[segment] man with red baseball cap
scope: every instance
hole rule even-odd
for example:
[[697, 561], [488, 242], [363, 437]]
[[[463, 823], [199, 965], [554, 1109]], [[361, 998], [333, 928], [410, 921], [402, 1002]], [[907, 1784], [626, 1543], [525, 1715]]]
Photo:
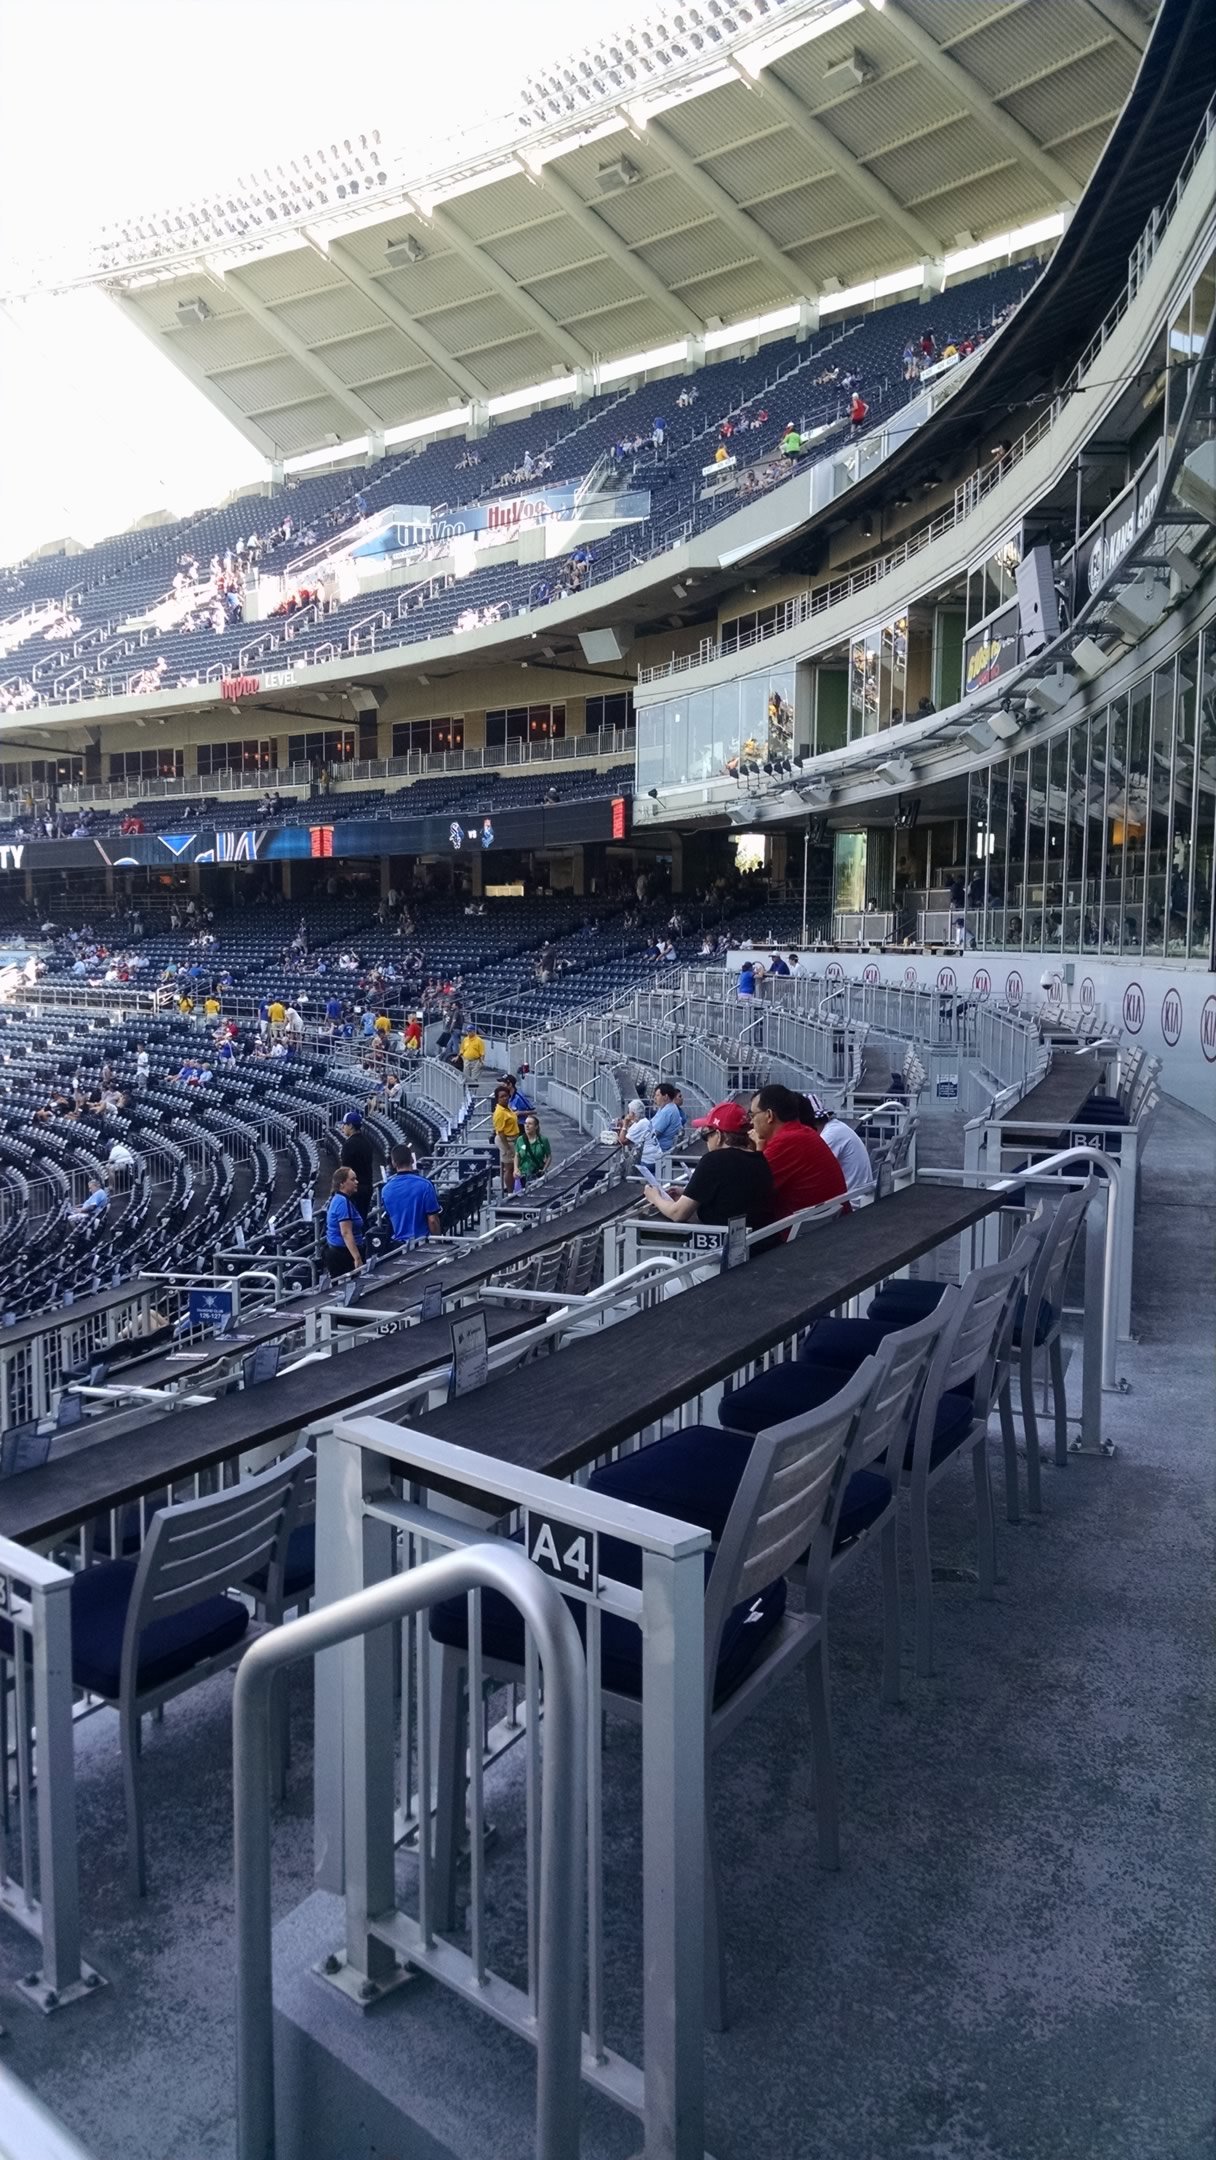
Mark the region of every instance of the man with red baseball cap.
[[676, 1186], [666, 1192], [652, 1185], [646, 1195], [659, 1212], [674, 1222], [696, 1221], [710, 1225], [723, 1225], [742, 1215], [750, 1229], [759, 1228], [773, 1216], [773, 1186], [770, 1168], [750, 1144], [748, 1112], [738, 1102], [728, 1101], [716, 1105], [706, 1117], [692, 1122], [706, 1134], [706, 1152], [682, 1190]]

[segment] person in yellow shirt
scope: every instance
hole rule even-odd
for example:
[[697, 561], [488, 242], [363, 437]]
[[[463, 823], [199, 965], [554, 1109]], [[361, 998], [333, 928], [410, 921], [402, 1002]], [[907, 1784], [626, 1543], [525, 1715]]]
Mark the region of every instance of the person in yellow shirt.
[[516, 1143], [520, 1134], [519, 1114], [510, 1107], [510, 1090], [501, 1083], [495, 1090], [492, 1123], [499, 1150], [500, 1168], [503, 1194], [507, 1196], [513, 1194], [516, 1174]]
[[215, 1021], [220, 1015], [221, 1009], [220, 1000], [211, 992], [204, 1001], [204, 1012], [208, 1021]]
[[391, 1021], [389, 1015], [380, 1012], [374, 1020], [374, 1031], [382, 1037], [386, 1037], [391, 1031]]
[[194, 1000], [188, 995], [182, 995], [177, 1001], [179, 1013], [186, 1019], [194, 1012]]
[[470, 1026], [461, 1039], [460, 1054], [465, 1082], [471, 1087], [476, 1087], [480, 1077], [486, 1049], [484, 1041], [474, 1027]]
[[280, 999], [276, 998], [270, 1002], [268, 1009], [268, 1016], [272, 1040], [276, 1041], [282, 1038], [286, 1017], [286, 1007]]

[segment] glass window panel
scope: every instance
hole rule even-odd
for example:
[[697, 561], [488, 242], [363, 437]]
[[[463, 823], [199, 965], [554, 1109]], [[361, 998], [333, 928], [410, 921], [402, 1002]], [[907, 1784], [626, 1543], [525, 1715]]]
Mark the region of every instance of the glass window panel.
[[713, 691], [713, 727], [712, 758], [702, 776], [707, 779], [724, 773], [732, 760], [737, 762], [740, 746], [740, 684], [736, 679], [715, 687]]
[[860, 912], [864, 910], [866, 899], [866, 834], [862, 832], [837, 832], [834, 837], [834, 911], [839, 912]]
[[663, 780], [663, 748], [665, 731], [670, 712], [668, 703], [662, 701], [640, 707], [637, 714], [636, 770], [636, 784], [639, 794], [645, 795], [651, 787], [660, 788]]
[[677, 785], [701, 777], [710, 765], [713, 757], [715, 697], [712, 688], [694, 692], [687, 702], [687, 722], [681, 770], [671, 776]]
[[1006, 944], [1006, 901], [1008, 850], [1009, 781], [1010, 765], [1008, 760], [1000, 760], [990, 769], [989, 800], [990, 845], [986, 874], [987, 896], [987, 942], [996, 949]]
[[1023, 946], [1026, 951], [1039, 951], [1042, 946], [1044, 904], [1046, 884], [1048, 757], [1048, 744], [1041, 744], [1031, 749], [1026, 812], [1027, 836], [1026, 880], [1023, 910]]
[[1102, 941], [1105, 950], [1116, 954], [1124, 950], [1126, 922], [1124, 907], [1125, 838], [1124, 825], [1127, 773], [1127, 700], [1121, 696], [1108, 707], [1105, 863], [1102, 902]]
[[1146, 794], [1147, 815], [1145, 913], [1145, 952], [1158, 955], [1164, 952], [1171, 869], [1170, 841], [1174, 716], [1174, 661], [1155, 671], [1152, 681], [1152, 730]]
[[1178, 655], [1175, 694], [1174, 734], [1171, 776], [1171, 825], [1166, 936], [1166, 951], [1174, 957], [1184, 957], [1188, 949], [1188, 926], [1191, 910], [1191, 883], [1193, 866], [1198, 645], [1196, 639]]
[[1103, 708], [1092, 720], [1089, 731], [1088, 756], [1085, 771], [1085, 842], [1081, 945], [1082, 951], [1095, 952], [1102, 948], [1102, 891], [1106, 828], [1105, 821], [1107, 718]]
[[742, 678], [740, 686], [740, 761], [757, 762], [763, 760], [768, 724], [768, 676], [755, 675]]
[[1021, 947], [1024, 941], [1026, 905], [1026, 853], [1028, 833], [1027, 798], [1029, 779], [1029, 760], [1027, 752], [1013, 760], [1010, 768], [1008, 825], [1006, 942], [1011, 947]]
[[1079, 952], [1081, 945], [1084, 899], [1089, 725], [1083, 720], [1070, 730], [1064, 837], [1062, 946], [1065, 952]]
[[878, 645], [875, 724], [877, 728], [884, 729], [890, 726], [893, 700], [894, 646], [894, 626], [888, 623], [879, 630], [877, 638]]
[[769, 759], [789, 760], [793, 752], [795, 733], [794, 717], [795, 667], [791, 666], [769, 671], [766, 725]]
[[970, 773], [968, 786], [967, 853], [967, 928], [978, 944], [986, 944], [986, 910], [988, 869], [991, 850], [989, 810], [989, 772], [986, 768]]
[[1216, 871], [1216, 627], [1209, 626], [1202, 639], [1203, 656], [1199, 698], [1198, 745], [1191, 904], [1190, 955], [1212, 962], [1213, 878]]
[[1064, 889], [1069, 763], [1069, 730], [1062, 730], [1048, 744], [1048, 784], [1047, 788], [1043, 942], [1044, 950], [1061, 950], [1063, 937]]
[[1143, 952], [1145, 935], [1149, 773], [1152, 744], [1152, 677], [1147, 677], [1132, 691], [1123, 797], [1122, 835], [1124, 866], [1123, 893], [1123, 952], [1135, 954]]

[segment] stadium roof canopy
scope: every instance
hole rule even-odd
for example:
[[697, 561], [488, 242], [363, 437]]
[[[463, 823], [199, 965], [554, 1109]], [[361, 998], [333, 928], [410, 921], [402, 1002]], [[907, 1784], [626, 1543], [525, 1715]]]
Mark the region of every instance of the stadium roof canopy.
[[602, 365], [709, 337], [711, 351], [734, 325], [777, 330], [863, 284], [923, 263], [963, 272], [993, 239], [1051, 218], [1076, 203], [1129, 92], [1157, 9], [1153, 0], [700, 0], [552, 66], [523, 89], [515, 116], [464, 135], [462, 155], [432, 157], [423, 173], [374, 135], [280, 169], [216, 202], [138, 221], [97, 241], [87, 260], [26, 279], [25, 288], [97, 283], [257, 448], [275, 461], [387, 436], [449, 411], [455, 422], [541, 383], [556, 397], [595, 387]]

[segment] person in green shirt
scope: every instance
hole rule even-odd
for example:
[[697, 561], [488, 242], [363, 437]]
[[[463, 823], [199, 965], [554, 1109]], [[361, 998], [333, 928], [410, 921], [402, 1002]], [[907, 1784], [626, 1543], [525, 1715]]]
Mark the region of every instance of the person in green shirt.
[[522, 1131], [515, 1143], [516, 1173], [525, 1185], [544, 1173], [550, 1164], [552, 1152], [550, 1142], [541, 1132], [539, 1118], [535, 1112], [530, 1112], [525, 1117]]

